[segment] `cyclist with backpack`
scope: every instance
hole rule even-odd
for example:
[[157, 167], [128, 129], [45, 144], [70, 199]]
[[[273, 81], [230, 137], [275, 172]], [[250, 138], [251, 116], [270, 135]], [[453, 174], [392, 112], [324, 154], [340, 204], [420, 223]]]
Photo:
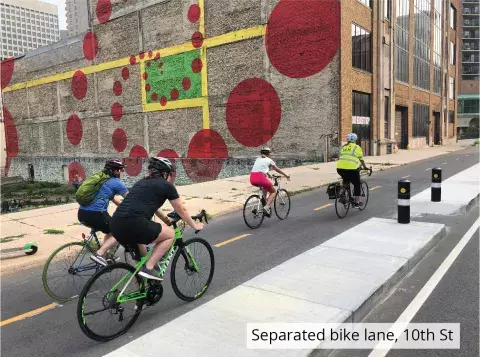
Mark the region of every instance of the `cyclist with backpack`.
[[80, 205], [78, 212], [78, 220], [83, 224], [97, 231], [102, 231], [105, 235], [103, 243], [97, 253], [91, 256], [92, 260], [104, 266], [108, 265], [107, 264], [106, 252], [118, 243], [113, 237], [110, 228], [111, 215], [107, 212], [110, 200], [118, 206], [123, 201], [116, 195], [126, 197], [128, 193], [128, 189], [120, 178], [124, 171], [125, 165], [120, 159], [108, 159], [103, 170], [96, 173], [87, 179], [78, 189], [76, 195], [77, 201]]

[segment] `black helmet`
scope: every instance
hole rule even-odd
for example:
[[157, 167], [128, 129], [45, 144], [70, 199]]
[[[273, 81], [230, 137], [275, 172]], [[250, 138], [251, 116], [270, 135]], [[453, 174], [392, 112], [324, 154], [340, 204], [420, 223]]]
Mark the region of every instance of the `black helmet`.
[[105, 169], [114, 170], [119, 170], [124, 169], [126, 165], [125, 165], [121, 159], [110, 159], [106, 161], [105, 165]]
[[260, 153], [266, 155], [270, 155], [271, 151], [272, 150], [268, 147], [265, 147], [261, 149]]
[[166, 172], [164, 173], [169, 173], [175, 170], [172, 164], [167, 158], [161, 157], [151, 157], [149, 162], [148, 169], [152, 169], [160, 173]]

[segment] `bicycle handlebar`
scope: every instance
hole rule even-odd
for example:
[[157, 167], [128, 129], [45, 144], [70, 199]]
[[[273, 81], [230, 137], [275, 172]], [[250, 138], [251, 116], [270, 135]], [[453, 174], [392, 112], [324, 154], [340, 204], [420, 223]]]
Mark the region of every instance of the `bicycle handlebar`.
[[[194, 216], [191, 216], [191, 217], [194, 221], [198, 220], [203, 223], [203, 218], [208, 225], [208, 217], [207, 213], [203, 208], [202, 211], [198, 214]], [[168, 217], [173, 219], [172, 223], [174, 224], [178, 222], [181, 218], [176, 211], [173, 211], [167, 214]], [[196, 229], [195, 234], [196, 234], [200, 231]]]

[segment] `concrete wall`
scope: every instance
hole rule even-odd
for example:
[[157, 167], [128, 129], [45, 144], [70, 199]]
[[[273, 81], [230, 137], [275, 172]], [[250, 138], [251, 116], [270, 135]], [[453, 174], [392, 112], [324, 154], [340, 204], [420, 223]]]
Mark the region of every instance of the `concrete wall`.
[[[261, 146], [273, 147], [275, 159], [288, 166], [303, 161], [321, 160], [325, 152], [324, 136], [339, 132], [339, 88], [340, 2], [336, 0], [317, 2], [302, 0], [294, 2], [283, 0], [205, 1], [203, 10], [195, 0], [147, 0], [143, 1], [91, 0], [93, 32], [67, 39], [15, 61], [8, 85], [2, 86], [5, 111], [11, 119], [7, 135], [9, 163], [8, 175], [27, 175], [27, 164], [34, 164], [36, 179], [62, 181], [76, 173], [87, 175], [101, 168], [106, 157], [124, 157], [128, 165], [129, 183], [137, 179], [146, 171], [141, 158], [161, 152], [165, 156], [179, 157], [179, 182], [188, 183], [247, 173]], [[331, 140], [330, 154], [335, 151], [336, 141]], [[65, 165], [70, 174], [64, 174]]]

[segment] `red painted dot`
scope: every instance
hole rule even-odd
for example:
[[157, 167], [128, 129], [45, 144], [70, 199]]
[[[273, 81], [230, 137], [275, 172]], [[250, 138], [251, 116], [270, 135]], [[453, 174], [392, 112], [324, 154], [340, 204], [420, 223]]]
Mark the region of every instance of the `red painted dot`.
[[112, 139], [112, 144], [116, 151], [119, 152], [123, 152], [125, 149], [127, 145], [127, 138], [125, 133], [123, 129], [118, 128], [113, 132]]
[[2, 60], [0, 64], [1, 80], [1, 89], [5, 89], [8, 85], [11, 80], [13, 74], [14, 68], [14, 62], [15, 62], [13, 58], [10, 58], [3, 61]]
[[136, 56], [132, 55], [130, 58], [130, 63], [131, 65], [135, 65], [136, 63]]
[[6, 143], [6, 154], [7, 158], [16, 157], [19, 151], [19, 145], [18, 134], [17, 129], [12, 116], [5, 106], [3, 106], [3, 114], [4, 124]]
[[229, 157], [227, 147], [223, 139], [219, 133], [210, 129], [203, 129], [195, 134], [191, 140], [189, 145], [187, 159], [182, 160], [185, 171], [188, 177], [194, 182], [199, 182], [213, 180], [217, 178], [222, 168], [224, 159]]
[[151, 96], [151, 100], [156, 102], [158, 99], [158, 94], [154, 92]]
[[194, 73], [198, 73], [201, 72], [203, 65], [201, 59], [197, 58], [192, 61], [192, 70]]
[[143, 147], [139, 145], [135, 145], [131, 150], [128, 158], [125, 159], [127, 173], [131, 176], [136, 176], [141, 172], [142, 168], [142, 158], [144, 158], [148, 157], [148, 153]]
[[97, 56], [98, 52], [98, 42], [96, 37], [94, 33], [89, 31], [85, 34], [83, 42], [83, 50], [84, 56], [87, 60], [91, 61]]
[[143, 51], [139, 53], [139, 57], [140, 59], [144, 59], [145, 55], [145, 52]]
[[166, 106], [167, 102], [167, 98], [164, 96], [163, 95], [160, 99], [160, 102], [161, 106]]
[[142, 78], [145, 80], [147, 80], [148, 76], [147, 72], [143, 72], [142, 74]]
[[150, 50], [148, 52], [148, 57], [151, 58], [152, 58], [153, 54], [153, 52], [154, 51]]
[[128, 80], [129, 78], [130, 72], [128, 67], [124, 67], [122, 70], [122, 77], [124, 80]]
[[175, 88], [174, 87], [171, 91], [170, 95], [172, 100], [177, 100], [179, 97], [179, 91]]
[[192, 44], [194, 48], [198, 48], [202, 46], [203, 42], [203, 35], [202, 33], [197, 31], [198, 32], [193, 33], [192, 38], [191, 37]]
[[110, 18], [112, 13], [112, 5], [110, 0], [98, 0], [96, 8], [96, 15], [99, 22], [99, 23], [103, 23], [107, 22]]
[[78, 177], [82, 178], [82, 183], [86, 178], [86, 174], [84, 169], [80, 162], [76, 161], [70, 163], [68, 168], [69, 180], [69, 184], [72, 184], [73, 180]]
[[145, 86], [145, 89], [148, 93], [151, 89], [151, 85], [147, 83]]
[[156, 62], [159, 58], [160, 60], [160, 52], [157, 52], [155, 55], [154, 59]]
[[117, 102], [116, 102], [112, 104], [111, 110], [111, 114], [114, 120], [117, 121], [121, 120], [121, 119], [123, 115], [123, 108], [121, 104]]
[[195, 23], [199, 20], [201, 11], [201, 10], [199, 6], [200, 5], [194, 4], [190, 6], [188, 10], [188, 20], [193, 23]]
[[120, 96], [121, 95], [123, 91], [123, 87], [120, 81], [118, 81], [118, 80], [114, 82], [113, 87], [113, 92], [116, 96]]
[[336, 0], [313, 1], [309, 0], [280, 0], [273, 10], [269, 18], [265, 38], [266, 51], [270, 61], [277, 71], [290, 78], [305, 78], [320, 72], [329, 64], [337, 52], [340, 42], [340, 2]]
[[180, 156], [173, 150], [169, 149], [165, 149], [159, 152], [158, 151], [157, 157], [164, 157], [170, 159], [171, 162], [174, 168], [175, 172], [173, 172], [172, 177], [172, 182], [174, 182], [176, 177], [176, 173], [177, 161], [176, 159]]
[[81, 71], [77, 70], [74, 74], [72, 78], [72, 86], [71, 84], [73, 94], [76, 99], [81, 100], [86, 96], [87, 91], [88, 87], [88, 83], [86, 75]]
[[159, 62], [161, 63], [158, 63], [158, 68], [161, 68], [163, 66], [163, 62]]
[[83, 134], [83, 129], [82, 122], [77, 115], [73, 114], [67, 119], [66, 128], [66, 132], [68, 140], [69, 140], [72, 145], [77, 145], [81, 142]]
[[147, 67], [150, 67], [151, 65], [151, 61], [147, 61], [146, 64]]
[[259, 78], [251, 78], [241, 82], [231, 91], [226, 107], [226, 120], [228, 128], [233, 137], [241, 144], [247, 147], [257, 147], [269, 141], [275, 134], [279, 126], [281, 118], [281, 105], [280, 100], [275, 90], [271, 84], [264, 80]]
[[184, 90], [189, 90], [191, 86], [191, 82], [190, 78], [186, 77], [185, 77], [182, 82], [182, 86]]

